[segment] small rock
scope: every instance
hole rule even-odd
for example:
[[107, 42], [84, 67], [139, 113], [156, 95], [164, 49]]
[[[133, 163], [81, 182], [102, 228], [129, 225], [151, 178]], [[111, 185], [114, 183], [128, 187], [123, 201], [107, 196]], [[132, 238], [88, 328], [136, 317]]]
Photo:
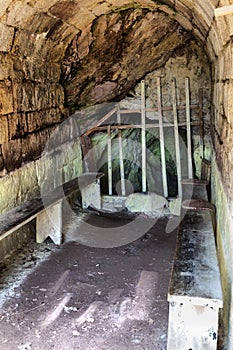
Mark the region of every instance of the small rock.
[[18, 347], [19, 350], [31, 350], [32, 348], [31, 347], [31, 343], [26, 343], [26, 344], [19, 346]]
[[79, 336], [79, 332], [76, 330], [75, 330], [72, 332], [73, 336]]

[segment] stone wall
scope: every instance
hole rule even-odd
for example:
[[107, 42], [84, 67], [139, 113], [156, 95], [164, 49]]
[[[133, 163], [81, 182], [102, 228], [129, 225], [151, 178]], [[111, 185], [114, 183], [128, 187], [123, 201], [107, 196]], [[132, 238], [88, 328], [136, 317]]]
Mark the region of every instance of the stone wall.
[[[170, 20], [175, 22], [198, 39], [206, 52], [212, 66], [212, 80], [213, 84], [212, 95], [212, 135], [216, 157], [216, 165], [220, 173], [218, 186], [222, 186], [222, 196], [226, 199], [224, 203], [231, 217], [233, 202], [233, 132], [232, 128], [233, 120], [233, 109], [232, 101], [233, 91], [232, 62], [233, 58], [232, 49], [233, 22], [232, 15], [214, 18], [214, 8], [232, 4], [232, 0], [163, 0], [159, 1], [149, 0], [106, 0], [102, 1], [92, 0], [85, 1], [63, 0], [1, 0], [0, 5], [0, 170], [2, 176], [20, 167], [25, 163], [33, 162], [27, 167], [31, 167], [30, 174], [36, 174], [34, 162], [39, 158], [51, 134], [67, 115], [64, 105], [66, 98], [64, 90], [60, 83], [60, 69], [64, 55], [71, 43], [76, 43], [79, 39], [79, 57], [85, 57], [89, 51], [93, 39], [90, 35], [91, 28], [101, 32], [105, 35], [103, 28], [104, 22], [98, 18], [112, 18], [106, 14], [113, 14], [114, 19], [122, 11], [129, 9], [145, 9], [154, 12], [162, 12], [163, 16], [168, 15]], [[233, 248], [233, 244], [230, 238], [232, 234], [232, 226], [228, 226], [223, 229], [228, 240], [222, 239], [222, 245], [220, 251], [220, 261], [223, 266], [225, 261], [228, 266]], [[219, 194], [213, 197], [219, 213], [217, 218], [220, 238], [224, 219], [221, 201], [217, 201]], [[99, 82], [99, 90], [91, 89], [90, 93], [94, 91], [94, 97], [109, 89], [109, 75], [106, 73], [104, 80]], [[112, 40], [118, 35], [119, 22], [115, 25], [107, 43], [115, 44]], [[12, 196], [11, 206], [18, 201], [18, 189]], [[226, 294], [226, 300], [229, 310], [231, 297], [229, 287]], [[37, 180], [33, 178], [31, 186], [31, 192], [35, 193]], [[27, 198], [27, 190], [22, 189], [20, 199]], [[8, 180], [12, 175], [8, 174], [1, 178], [1, 183]], [[229, 268], [228, 284], [232, 282], [232, 273]], [[110, 73], [118, 71], [116, 66], [108, 68]], [[233, 347], [231, 338], [229, 338], [228, 350]], [[93, 77], [91, 73], [87, 83], [91, 83]], [[130, 58], [137, 61], [138, 56], [134, 55]], [[111, 73], [110, 77], [114, 86], [114, 77]], [[233, 328], [233, 322], [230, 322], [230, 329]], [[180, 33], [174, 33], [180, 38]], [[92, 25], [99, 23], [97, 27]], [[131, 62], [129, 56], [127, 62]], [[118, 75], [120, 79], [125, 77]], [[107, 46], [105, 52], [109, 51]]]
[[[212, 199], [215, 204], [217, 208], [216, 215], [216, 233], [217, 249], [219, 258], [221, 274], [223, 292], [224, 298], [224, 307], [221, 313], [222, 325], [221, 329], [221, 333], [223, 333], [223, 338], [228, 338], [229, 345], [231, 342], [233, 333], [232, 332], [232, 313], [233, 311], [231, 298], [233, 277], [232, 275], [233, 255], [232, 246], [233, 248], [233, 233], [232, 235], [233, 221], [232, 212], [230, 211], [229, 204], [222, 180], [222, 176], [219, 169], [216, 161], [216, 157], [213, 157], [212, 162], [212, 174], [211, 178], [212, 194]], [[231, 322], [229, 323], [230, 318], [231, 318]]]
[[81, 148], [79, 140], [74, 140], [74, 141], [66, 143], [59, 147], [56, 147], [55, 152], [49, 153], [51, 154], [44, 153], [40, 159], [29, 163], [1, 178], [0, 179], [0, 201], [1, 205], [0, 210], [0, 214], [20, 204], [25, 201], [30, 199], [36, 196], [45, 194], [52, 190], [56, 187], [82, 174], [82, 157]]
[[64, 101], [64, 92], [59, 82], [60, 66], [55, 63], [51, 64], [44, 62], [39, 62], [32, 57], [28, 57], [22, 61], [22, 58], [16, 55], [13, 58], [10, 54], [0, 53], [0, 102], [0, 171], [4, 170], [9, 172], [29, 161], [34, 160], [40, 156], [51, 133], [58, 124], [65, 118]]

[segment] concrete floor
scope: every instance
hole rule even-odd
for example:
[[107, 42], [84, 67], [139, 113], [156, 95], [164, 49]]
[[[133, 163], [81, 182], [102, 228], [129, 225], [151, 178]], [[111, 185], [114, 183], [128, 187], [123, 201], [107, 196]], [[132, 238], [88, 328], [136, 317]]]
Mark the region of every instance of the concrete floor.
[[2, 265], [1, 284], [0, 338], [1, 350], [24, 350], [28, 349], [39, 350], [57, 349], [94, 350], [166, 350], [168, 318], [168, 304], [166, 298], [175, 247], [176, 231], [169, 234], [165, 233], [166, 219], [161, 219], [140, 239], [127, 245], [110, 249], [93, 248], [81, 245], [76, 242], [67, 242], [59, 248], [49, 241], [39, 245], [32, 242], [23, 250]]

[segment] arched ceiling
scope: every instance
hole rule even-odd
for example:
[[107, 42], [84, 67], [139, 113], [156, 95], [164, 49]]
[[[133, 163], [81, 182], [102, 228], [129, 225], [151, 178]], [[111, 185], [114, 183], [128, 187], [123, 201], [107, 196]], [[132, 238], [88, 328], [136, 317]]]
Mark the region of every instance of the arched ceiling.
[[121, 11], [107, 14], [101, 16], [93, 22], [93, 24], [88, 33], [89, 41], [89, 45], [87, 49], [78, 35], [69, 46], [63, 59], [62, 70], [63, 83], [65, 86], [68, 102], [73, 103], [80, 106], [97, 103], [123, 97], [136, 83], [140, 79], [147, 73], [163, 66], [168, 59], [176, 49], [184, 45], [192, 36], [186, 31], [175, 21], [163, 12], [157, 11], [152, 12], [147, 9], [128, 9]]
[[[1, 51], [10, 52], [17, 60], [16, 68], [24, 60], [38, 64], [45, 62], [52, 62], [62, 66], [62, 75], [58, 77], [65, 87], [67, 99], [70, 105], [79, 106], [109, 100], [123, 96], [140, 78], [148, 72], [164, 64], [171, 54], [178, 48], [188, 42], [191, 34], [203, 43], [203, 47], [213, 61], [229, 36], [230, 24], [227, 32], [227, 22], [224, 20], [224, 37], [223, 30], [216, 31], [223, 25], [222, 21], [214, 19], [214, 9], [225, 1], [213, 0], [166, 0], [162, 1], [142, 0], [1, 0], [0, 7], [0, 36], [5, 39], [0, 41], [4, 47]], [[57, 71], [53, 73], [57, 76]]]

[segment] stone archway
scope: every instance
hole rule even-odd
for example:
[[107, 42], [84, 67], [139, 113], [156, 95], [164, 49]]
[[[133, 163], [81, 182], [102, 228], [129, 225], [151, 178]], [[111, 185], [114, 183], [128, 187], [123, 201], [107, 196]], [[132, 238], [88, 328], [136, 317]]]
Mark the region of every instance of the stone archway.
[[[217, 238], [221, 262], [226, 304], [225, 325], [227, 325], [230, 307], [232, 276], [231, 266], [233, 261], [232, 220], [233, 187], [231, 179], [233, 170], [232, 132], [233, 118], [232, 33], [233, 27], [232, 16], [214, 18], [215, 7], [225, 5], [226, 1], [178, 0], [155, 1], [147, 0], [128, 1], [107, 0], [101, 2], [93, 0], [69, 1], [53, 0], [49, 2], [42, 0], [4, 0], [0, 5], [0, 149], [1, 193], [2, 211], [34, 195], [38, 190], [38, 172], [34, 163], [40, 156], [49, 137], [59, 124], [71, 114], [65, 102], [71, 107], [87, 104], [90, 96], [92, 103], [119, 98], [136, 83], [131, 67], [135, 67], [139, 79], [154, 68], [154, 60], [150, 60], [147, 48], [162, 62], [167, 59], [164, 55], [160, 57], [158, 52], [174, 50], [187, 41], [190, 33], [201, 43], [209, 58], [212, 69], [212, 135], [214, 155], [212, 162], [213, 166], [212, 179], [212, 196], [217, 208]], [[130, 49], [132, 56], [127, 52], [127, 47], [118, 47], [116, 42], [121, 37], [123, 42], [136, 42]], [[99, 59], [103, 51], [108, 59], [107, 74]], [[137, 47], [137, 42], [141, 42], [141, 50], [145, 53], [146, 60], [137, 65], [141, 57]], [[106, 55], [114, 50], [121, 56], [124, 66], [114, 57]], [[169, 36], [157, 36], [158, 22]], [[85, 72], [81, 81], [75, 73]], [[90, 60], [95, 59], [95, 66], [86, 59], [90, 53]], [[129, 33], [122, 38], [122, 28]], [[24, 176], [30, 179], [22, 184]], [[156, 34], [152, 37], [148, 35], [149, 31]], [[6, 198], [6, 182], [9, 189]], [[145, 36], [148, 45], [141, 39]], [[19, 177], [14, 172], [18, 168]], [[124, 75], [131, 77], [128, 81]], [[156, 39], [161, 43], [156, 45]], [[230, 327], [232, 329], [232, 315]], [[21, 167], [26, 163], [26, 168]]]

